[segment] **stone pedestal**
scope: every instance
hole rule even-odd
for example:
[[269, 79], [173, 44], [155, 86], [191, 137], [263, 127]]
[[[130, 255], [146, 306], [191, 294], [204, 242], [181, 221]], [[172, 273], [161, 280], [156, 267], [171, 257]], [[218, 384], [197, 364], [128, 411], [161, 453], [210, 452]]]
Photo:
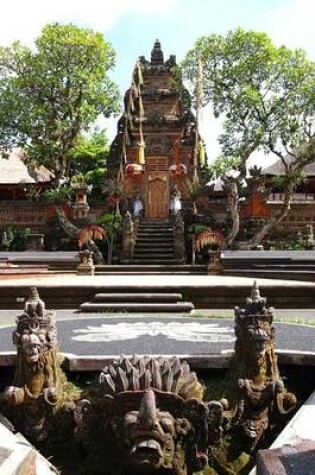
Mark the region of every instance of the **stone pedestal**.
[[31, 234], [27, 235], [27, 245], [26, 247], [27, 251], [43, 251], [44, 249], [44, 234]]
[[95, 267], [93, 263], [93, 252], [92, 252], [88, 250], [83, 250], [79, 252], [80, 259], [80, 263], [77, 268], [77, 274], [80, 275], [94, 275]]
[[88, 217], [89, 206], [87, 200], [87, 195], [89, 190], [88, 187], [84, 187], [80, 188], [77, 188], [75, 192], [76, 196], [76, 200], [74, 204], [73, 205], [73, 218], [76, 219], [83, 219]]
[[210, 274], [214, 275], [219, 274], [222, 272], [221, 255], [221, 251], [219, 250], [210, 250], [208, 251], [209, 257], [208, 270], [208, 274]]

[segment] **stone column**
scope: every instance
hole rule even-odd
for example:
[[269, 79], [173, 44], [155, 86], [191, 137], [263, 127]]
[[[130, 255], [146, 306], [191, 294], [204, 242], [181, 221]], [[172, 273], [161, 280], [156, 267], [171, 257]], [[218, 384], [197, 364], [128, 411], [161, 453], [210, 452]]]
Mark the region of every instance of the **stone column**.
[[179, 211], [176, 215], [174, 225], [174, 256], [176, 260], [184, 261], [184, 223], [180, 212]]

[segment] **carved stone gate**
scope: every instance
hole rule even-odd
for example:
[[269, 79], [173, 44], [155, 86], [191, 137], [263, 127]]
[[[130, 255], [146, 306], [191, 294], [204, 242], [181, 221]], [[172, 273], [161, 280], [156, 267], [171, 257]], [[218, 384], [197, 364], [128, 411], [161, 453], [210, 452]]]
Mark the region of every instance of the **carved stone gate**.
[[148, 157], [146, 160], [146, 190], [145, 194], [146, 198], [146, 211], [145, 215], [147, 219], [156, 220], [166, 220], [169, 216], [169, 174], [168, 170], [169, 166], [169, 159], [166, 157]]

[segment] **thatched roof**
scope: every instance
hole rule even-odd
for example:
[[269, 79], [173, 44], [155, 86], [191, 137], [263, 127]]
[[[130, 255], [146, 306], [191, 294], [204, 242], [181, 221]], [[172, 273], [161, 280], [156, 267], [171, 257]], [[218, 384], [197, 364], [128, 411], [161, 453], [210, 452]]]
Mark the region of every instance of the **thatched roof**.
[[[285, 171], [283, 163], [280, 157], [277, 161], [270, 165], [265, 168], [262, 169], [262, 174], [264, 175], [268, 175], [281, 176], [285, 174]], [[304, 169], [305, 173], [309, 176], [315, 176], [315, 162], [304, 167]], [[291, 156], [287, 155], [285, 158], [286, 163], [290, 164], [289, 163], [294, 160]]]
[[12, 184], [27, 183], [32, 184], [49, 182], [54, 175], [48, 169], [41, 165], [41, 166], [34, 170], [29, 170], [25, 164], [23, 158], [23, 152], [20, 148], [16, 148], [10, 152], [8, 158], [4, 158], [0, 156], [0, 184]]

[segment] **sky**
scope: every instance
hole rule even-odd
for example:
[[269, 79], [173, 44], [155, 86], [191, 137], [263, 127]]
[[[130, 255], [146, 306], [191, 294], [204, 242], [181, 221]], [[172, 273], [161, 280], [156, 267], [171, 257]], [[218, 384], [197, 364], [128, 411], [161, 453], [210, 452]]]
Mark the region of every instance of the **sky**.
[[[138, 56], [144, 55], [149, 60], [155, 39], [160, 39], [165, 59], [171, 54], [175, 54], [179, 63], [199, 37], [216, 33], [223, 34], [238, 27], [250, 30], [266, 32], [277, 46], [283, 44], [291, 48], [304, 48], [310, 59], [315, 60], [315, 0], [88, 0], [8, 0], [1, 6], [0, 29], [0, 45], [6, 45], [16, 40], [30, 46], [47, 23], [58, 22], [63, 24], [72, 23], [78, 26], [91, 28], [104, 34], [105, 39], [111, 43], [117, 54], [116, 68], [111, 77], [118, 83], [122, 95], [130, 85], [132, 72]], [[206, 109], [202, 115], [201, 134], [206, 141], [208, 157], [212, 160], [220, 154], [217, 138], [220, 131], [220, 125]], [[111, 140], [116, 132], [117, 118], [105, 122]]]

